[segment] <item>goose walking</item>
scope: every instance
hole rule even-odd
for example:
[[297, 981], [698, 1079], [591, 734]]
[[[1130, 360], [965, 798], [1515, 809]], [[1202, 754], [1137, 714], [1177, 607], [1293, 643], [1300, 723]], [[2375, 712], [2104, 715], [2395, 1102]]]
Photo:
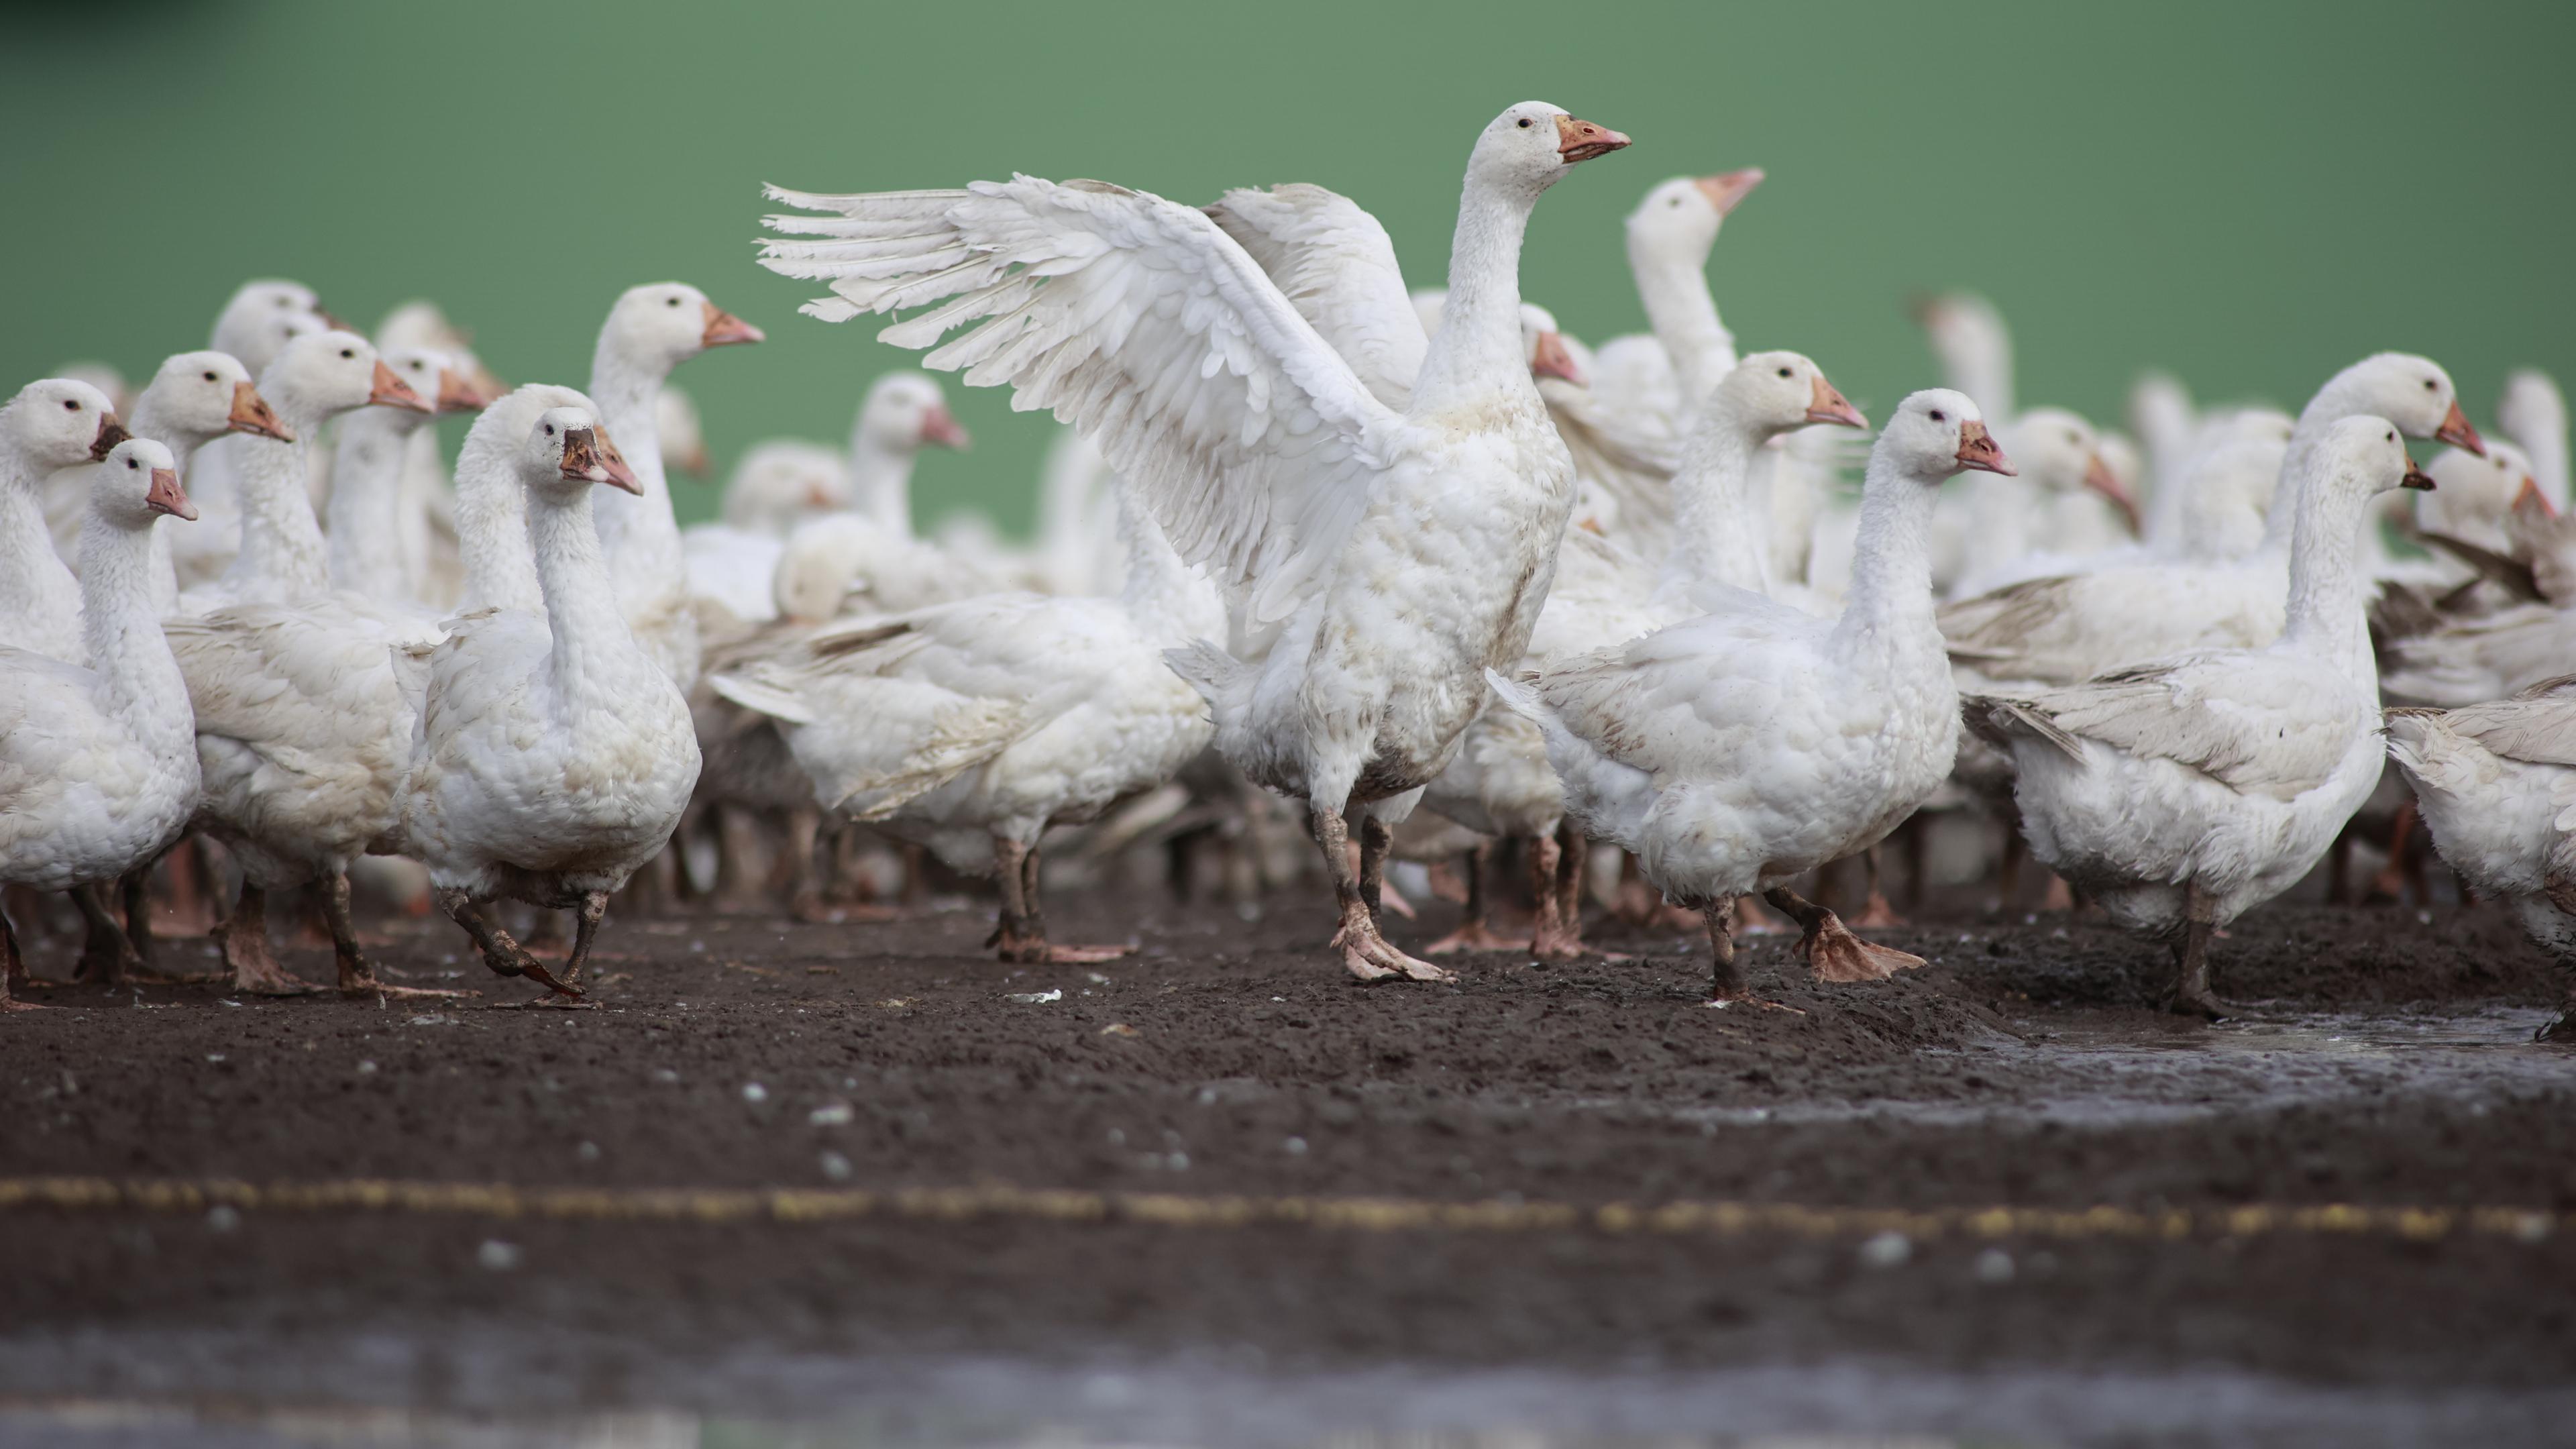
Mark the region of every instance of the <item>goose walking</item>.
[[[159, 516], [194, 517], [167, 447], [138, 437], [117, 442], [90, 472], [91, 514], [81, 537], [83, 666], [0, 644], [0, 883], [73, 894], [89, 929], [82, 970], [121, 984], [133, 950], [97, 888], [158, 857], [185, 831], [200, 785], [187, 692], [163, 635], [153, 593], [151, 528]], [[16, 935], [0, 913], [0, 1012], [26, 1005], [12, 1001], [8, 980], [24, 972]], [[47, 393], [42, 401], [76, 400], [85, 414], [97, 412], [97, 398]]]
[[[1479, 671], [1518, 662], [1528, 646], [1573, 499], [1572, 462], [1531, 381], [1522, 344], [1518, 270], [1523, 234], [1537, 198], [1578, 164], [1627, 146], [1628, 138], [1541, 102], [1513, 105], [1482, 129], [1468, 159], [1443, 316], [1401, 411], [1380, 402], [1245, 250], [1199, 210], [1103, 182], [981, 181], [963, 190], [832, 196], [773, 190], [772, 196], [819, 216], [775, 217], [763, 264], [788, 275], [829, 280], [834, 294], [805, 308], [823, 320], [942, 303], [879, 334], [894, 345], [929, 348], [954, 328], [968, 329], [924, 359], [975, 384], [1011, 384], [1019, 408], [1048, 408], [1093, 438], [1111, 464], [1135, 485], [1180, 554], [1242, 591], [1246, 624], [1276, 638], [1258, 662], [1241, 662], [1207, 640], [1175, 654], [1175, 664], [1212, 702], [1220, 751], [1253, 781], [1304, 800], [1338, 903], [1333, 949], [1356, 978], [1452, 979], [1383, 939], [1372, 907], [1396, 815], [1449, 760], [1479, 707]], [[1360, 861], [1347, 855], [1353, 815], [1359, 817]]]
[[[569, 390], [531, 386], [492, 406], [477, 420], [460, 461], [460, 545], [483, 586], [522, 600], [533, 586], [539, 607], [487, 608], [459, 617], [428, 659], [428, 678], [402, 804], [402, 847], [428, 867], [438, 906], [469, 934], [493, 972], [545, 984], [554, 999], [575, 999], [611, 894], [665, 847], [695, 786], [700, 759], [687, 705], [664, 664], [631, 633], [592, 520], [591, 491], [603, 483], [642, 497], [642, 488], [586, 402], [555, 405]], [[573, 951], [558, 977], [483, 914], [482, 905], [500, 896], [578, 912]], [[524, 532], [512, 531], [507, 509], [479, 496], [513, 485], [524, 511]]]
[[1711, 613], [1555, 666], [1519, 683], [1489, 673], [1496, 694], [1542, 728], [1571, 813], [1591, 835], [1633, 852], [1646, 879], [1676, 903], [1704, 913], [1713, 953], [1712, 1004], [1751, 998], [1732, 938], [1736, 899], [1757, 891], [1801, 926], [1800, 954], [1822, 981], [1882, 979], [1920, 959], [1861, 940], [1833, 914], [1787, 889], [1790, 878], [1869, 848], [1895, 828], [1938, 788], [1950, 769], [1957, 736], [1955, 695], [1932, 612], [1927, 531], [1940, 484], [1963, 470], [2012, 471], [1965, 394], [1929, 389], [1903, 401], [1871, 450], [1851, 594], [1839, 618], [1821, 619], [1749, 591], [1716, 589], [1702, 595]]
[[2016, 799], [2032, 854], [2103, 906], [2117, 925], [2170, 938], [2178, 965], [2169, 1009], [2216, 1019], [2234, 1013], [2212, 990], [2207, 955], [2212, 932], [2292, 886], [2314, 866], [2380, 779], [2383, 763], [2376, 674], [2366, 625], [2360, 535], [2371, 499], [2400, 486], [2433, 486], [2411, 463], [2396, 425], [2364, 415], [2336, 421], [2293, 460], [2293, 533], [2284, 631], [2266, 647], [2201, 650], [2137, 664], [2084, 682], [2018, 697], [1972, 696], [1963, 709], [1970, 728], [2013, 757]]

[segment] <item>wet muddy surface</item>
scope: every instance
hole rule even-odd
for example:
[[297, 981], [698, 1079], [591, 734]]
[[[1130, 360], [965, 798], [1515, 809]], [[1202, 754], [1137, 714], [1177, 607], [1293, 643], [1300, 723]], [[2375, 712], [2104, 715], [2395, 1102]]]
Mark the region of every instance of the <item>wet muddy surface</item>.
[[[0, 1441], [310, 1443], [293, 1424], [399, 1422], [414, 1442], [796, 1442], [1312, 1442], [1334, 1431], [1525, 1430], [1571, 1442], [1901, 1431], [2002, 1442], [2547, 1442], [2576, 1429], [2576, 1052], [2530, 1044], [2561, 983], [2497, 910], [2279, 907], [2239, 922], [2218, 950], [2222, 991], [2256, 1004], [2255, 1019], [2210, 1027], [2157, 1014], [2162, 952], [2067, 918], [1957, 916], [1877, 934], [1932, 963], [1883, 985], [1818, 987], [1774, 937], [1752, 949], [1754, 984], [1791, 1011], [1705, 1008], [1696, 942], [1605, 931], [1633, 959], [1544, 966], [1511, 954], [1466, 958], [1457, 987], [1351, 987], [1312, 948], [1327, 922], [1317, 903], [1279, 899], [1256, 921], [1221, 907], [1060, 899], [1053, 920], [1063, 939], [1138, 938], [1140, 953], [1099, 967], [1006, 967], [978, 953], [990, 918], [972, 905], [899, 925], [810, 926], [756, 918], [611, 919], [596, 1011], [519, 1011], [441, 924], [402, 928], [382, 953], [391, 979], [482, 991], [462, 1002], [229, 998], [208, 987], [39, 993], [54, 1009], [0, 1022], [0, 1177], [434, 1183], [643, 1188], [1064, 1189], [1107, 1195], [1565, 1205], [1567, 1218], [1477, 1228], [1002, 1213], [707, 1222], [495, 1213], [23, 1204], [0, 1214]], [[2173, 1215], [2176, 1232], [1890, 1233], [1838, 1210], [2092, 1209]], [[1813, 1208], [1808, 1227], [1618, 1232], [1597, 1210], [1682, 1202]], [[2431, 1227], [2225, 1229], [2234, 1209], [2429, 1208]], [[1454, 912], [1436, 904], [1398, 940], [1428, 940]]]

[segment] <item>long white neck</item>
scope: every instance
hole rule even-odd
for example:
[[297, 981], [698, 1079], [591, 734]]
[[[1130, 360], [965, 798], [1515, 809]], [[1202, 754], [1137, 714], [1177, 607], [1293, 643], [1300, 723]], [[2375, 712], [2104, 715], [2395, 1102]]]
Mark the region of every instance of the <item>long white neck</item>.
[[1672, 545], [1662, 565], [1656, 592], [1658, 602], [1681, 600], [1694, 585], [1712, 582], [1760, 593], [1769, 592], [1767, 526], [1752, 486], [1752, 464], [1766, 430], [1746, 418], [1740, 404], [1722, 389], [1706, 396], [1671, 485], [1674, 520]]
[[468, 611], [483, 608], [530, 611], [542, 609], [544, 600], [532, 551], [526, 490], [507, 461], [487, 456], [479, 438], [469, 442], [458, 463], [454, 512], [460, 560], [466, 577], [460, 607]]
[[1417, 417], [1476, 407], [1492, 399], [1497, 390], [1533, 409], [1544, 406], [1528, 372], [1522, 334], [1518, 266], [1533, 197], [1506, 194], [1470, 179], [1464, 190], [1454, 234], [1447, 295], [1437, 333], [1430, 339], [1409, 411]]
[[84, 525], [80, 542], [82, 618], [81, 627], [90, 669], [97, 676], [111, 711], [130, 731], [163, 749], [186, 748], [193, 735], [193, 717], [186, 707], [187, 689], [162, 629], [162, 615], [152, 599], [152, 528], [111, 522], [94, 509]]
[[2308, 403], [2298, 417], [2281, 464], [2280, 481], [2266, 523], [2262, 552], [2285, 557], [2293, 549], [2293, 535], [2306, 506], [2305, 493], [2317, 480], [2316, 454], [2334, 424], [2366, 410], [2368, 402], [2364, 380], [2346, 373], [2329, 381]]
[[[132, 434], [160, 443], [172, 452], [184, 484], [195, 483], [191, 470], [197, 451], [221, 433], [210, 433], [179, 425], [154, 389], [147, 388], [138, 398], [127, 425]], [[148, 531], [150, 542], [149, 576], [154, 604], [164, 618], [176, 612], [179, 588], [167, 519], [157, 515]]]
[[66, 662], [79, 662], [81, 588], [52, 545], [41, 501], [42, 476], [16, 448], [0, 443], [0, 641]]
[[659, 680], [662, 672], [639, 650], [625, 622], [595, 525], [592, 500], [595, 489], [585, 488], [569, 494], [542, 493], [530, 498], [528, 528], [552, 639], [549, 666], [560, 700], [570, 709], [617, 707], [619, 692], [643, 672]]
[[2346, 480], [2330, 480], [2321, 476], [2307, 479], [2295, 508], [2283, 646], [2338, 663], [2349, 676], [2376, 689], [2376, 674], [2364, 606], [2364, 579], [2357, 562], [2369, 499]]
[[330, 414], [327, 410], [304, 403], [290, 390], [279, 389], [271, 398], [279, 416], [300, 441], [287, 443], [264, 437], [244, 436], [238, 502], [241, 532], [240, 550], [222, 578], [222, 592], [231, 599], [288, 602], [309, 599], [326, 592], [329, 586], [326, 547], [308, 489], [307, 449]]
[[1706, 251], [1694, 258], [1674, 254], [1677, 249], [1632, 231], [1626, 242], [1632, 273], [1652, 331], [1668, 355], [1680, 387], [1685, 416], [1737, 363], [1734, 336], [1723, 324], [1705, 275]]
[[605, 425], [643, 490], [638, 496], [615, 491], [595, 512], [600, 545], [623, 575], [628, 567], [649, 558], [662, 567], [677, 567], [680, 555], [677, 529], [660, 450], [656, 403], [669, 371], [668, 366], [637, 359], [604, 333], [596, 349], [588, 390]]
[[428, 418], [416, 412], [386, 408], [365, 408], [344, 421], [334, 455], [332, 496], [326, 546], [330, 584], [388, 604], [410, 603], [402, 553], [402, 488], [407, 449]]
[[1138, 630], [1160, 647], [1178, 647], [1202, 638], [1222, 642], [1227, 638], [1227, 616], [1221, 592], [1201, 571], [1182, 560], [1148, 512], [1121, 483], [1118, 504], [1118, 533], [1125, 550], [1126, 574], [1120, 601]]
[[1837, 646], [1847, 654], [1885, 655], [1921, 644], [1927, 630], [1936, 653], [1939, 645], [1929, 559], [1930, 523], [1938, 493], [1937, 480], [1921, 478], [1904, 470], [1881, 452], [1874, 452], [1868, 464], [1846, 605], [1836, 629]]
[[890, 531], [906, 537], [913, 533], [909, 486], [917, 454], [915, 449], [890, 447], [872, 437], [867, 427], [854, 427], [850, 445], [849, 477], [854, 510]]

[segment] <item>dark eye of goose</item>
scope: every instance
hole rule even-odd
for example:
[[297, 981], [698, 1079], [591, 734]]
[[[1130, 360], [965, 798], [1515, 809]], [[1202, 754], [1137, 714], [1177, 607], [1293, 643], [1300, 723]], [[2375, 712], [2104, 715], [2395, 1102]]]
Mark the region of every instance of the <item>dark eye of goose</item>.
[[1516, 124], [1520, 128], [1526, 129], [1532, 125], [1532, 121], [1525, 117], [1518, 120]]
[[350, 349], [342, 349], [339, 355], [345, 359], [354, 359], [354, 350]]
[[1945, 415], [1941, 410], [1934, 410], [1929, 413], [1930, 420], [1937, 422], [1947, 421]]
[[1784, 379], [1792, 377], [1792, 369], [1788, 367], [1782, 367], [1777, 370], [1777, 375]]
[[2423, 385], [2427, 391], [2438, 391], [2438, 383], [2433, 379], [2425, 379]]
[[137, 470], [139, 465], [133, 458], [129, 457], [127, 461], [127, 467], [131, 470]]
[[552, 437], [556, 431], [553, 425], [548, 424], [543, 427], [545, 435]]
[[75, 412], [80, 411], [81, 405], [76, 399], [68, 399], [63, 403], [66, 410]]
[[209, 370], [202, 374], [203, 380], [210, 382], [214, 382], [218, 380], [217, 375], [214, 371]]
[[671, 307], [676, 308], [682, 305], [682, 299], [676, 295], [667, 300], [667, 305]]

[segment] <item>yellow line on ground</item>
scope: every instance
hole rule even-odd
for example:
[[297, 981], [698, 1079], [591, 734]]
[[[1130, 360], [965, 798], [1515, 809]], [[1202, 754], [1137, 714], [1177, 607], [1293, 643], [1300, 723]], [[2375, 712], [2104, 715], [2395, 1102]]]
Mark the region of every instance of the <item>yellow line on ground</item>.
[[1355, 1232], [1570, 1232], [1728, 1237], [1850, 1238], [1893, 1232], [1919, 1239], [2169, 1239], [2305, 1235], [2436, 1240], [2461, 1235], [2541, 1242], [2576, 1216], [2526, 1208], [2253, 1204], [2224, 1209], [2030, 1208], [1875, 1209], [1718, 1201], [1586, 1206], [1505, 1199], [1465, 1202], [1363, 1197], [1206, 1195], [1030, 1189], [1012, 1187], [764, 1189], [524, 1187], [509, 1184], [356, 1179], [254, 1183], [233, 1179], [0, 1178], [0, 1211], [202, 1213], [217, 1207], [277, 1214], [372, 1213], [473, 1218], [716, 1225], [761, 1221], [795, 1225], [869, 1219], [929, 1221], [1022, 1220], [1135, 1224], [1194, 1229], [1288, 1226]]

